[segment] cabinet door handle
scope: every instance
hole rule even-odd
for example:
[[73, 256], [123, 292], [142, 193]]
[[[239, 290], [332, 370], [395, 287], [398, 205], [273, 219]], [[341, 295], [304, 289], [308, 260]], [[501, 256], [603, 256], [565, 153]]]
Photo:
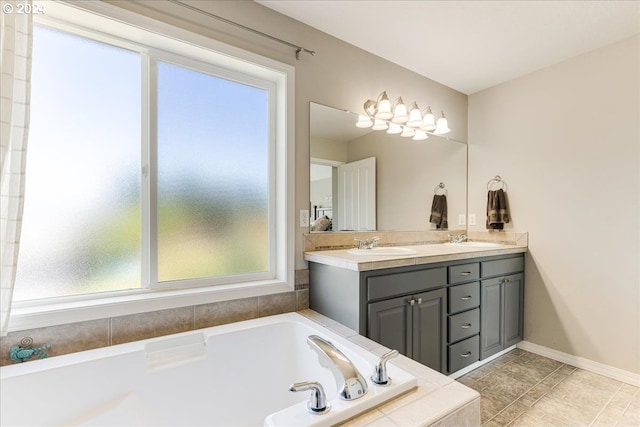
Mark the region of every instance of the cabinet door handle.
[[465, 358], [470, 357], [472, 353], [469, 350], [468, 352], [460, 355], [461, 357]]
[[422, 298], [418, 298], [417, 302], [418, 304], [422, 304]]
[[473, 299], [472, 298], [472, 296], [470, 295], [466, 295], [468, 296], [464, 296], [459, 299], [466, 301], [467, 300]]
[[460, 328], [465, 329], [469, 329], [472, 325], [473, 324], [467, 323], [460, 326], [462, 327]]
[[464, 271], [466, 272], [461, 272], [460, 275], [463, 276], [467, 276], [471, 274], [471, 272], [469, 271]]
[[416, 303], [415, 299], [411, 299], [407, 302], [412, 306], [415, 305], [415, 301]]

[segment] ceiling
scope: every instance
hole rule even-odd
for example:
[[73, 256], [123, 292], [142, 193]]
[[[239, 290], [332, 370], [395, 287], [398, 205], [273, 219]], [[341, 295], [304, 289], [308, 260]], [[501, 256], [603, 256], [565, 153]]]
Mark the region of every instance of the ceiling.
[[[255, 0], [263, 5], [374, 54], [466, 94], [471, 94], [631, 36], [640, 32], [640, 0], [626, 1], [505, 1], [349, 0]], [[304, 46], [313, 50], [315, 46]]]

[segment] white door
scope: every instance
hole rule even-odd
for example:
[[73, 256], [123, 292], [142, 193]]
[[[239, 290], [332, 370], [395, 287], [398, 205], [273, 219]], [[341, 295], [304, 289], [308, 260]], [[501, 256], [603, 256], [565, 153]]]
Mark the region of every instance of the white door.
[[339, 211], [336, 219], [334, 215], [334, 230], [375, 230], [376, 226], [376, 157], [366, 159], [338, 166], [338, 187]]

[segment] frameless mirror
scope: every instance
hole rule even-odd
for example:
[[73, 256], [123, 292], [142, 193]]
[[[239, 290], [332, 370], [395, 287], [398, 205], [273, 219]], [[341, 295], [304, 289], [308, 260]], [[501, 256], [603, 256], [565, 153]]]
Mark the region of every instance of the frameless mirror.
[[[312, 231], [372, 230], [397, 231], [413, 231], [436, 230], [436, 225], [429, 223], [434, 194], [447, 195], [448, 230], [465, 229], [458, 219], [466, 217], [467, 175], [467, 144], [432, 135], [426, 140], [419, 141], [370, 129], [360, 129], [355, 126], [359, 115], [342, 110], [310, 102], [310, 199]], [[367, 170], [369, 177], [362, 179], [363, 172], [358, 171], [348, 179], [358, 190], [355, 196], [345, 194], [345, 181], [339, 182], [340, 168], [373, 159], [374, 170], [371, 176], [370, 166]], [[374, 198], [372, 213], [365, 208], [371, 205], [371, 197]], [[364, 219], [353, 220], [353, 216], [361, 215], [364, 210]]]

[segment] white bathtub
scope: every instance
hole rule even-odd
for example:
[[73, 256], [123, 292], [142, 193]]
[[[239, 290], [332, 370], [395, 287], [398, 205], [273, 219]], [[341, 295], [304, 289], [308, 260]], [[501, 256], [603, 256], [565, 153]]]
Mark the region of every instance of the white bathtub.
[[[348, 419], [414, 387], [417, 382], [414, 376], [389, 363], [389, 376], [394, 380], [389, 388], [374, 386], [368, 379], [377, 360], [375, 356], [295, 312], [279, 315], [195, 331], [2, 367], [0, 373], [2, 396], [0, 407], [0, 425], [6, 426], [262, 426], [294, 425], [327, 426]], [[348, 402], [338, 399], [335, 382], [329, 370], [320, 366], [316, 355], [307, 345], [306, 338], [314, 333], [330, 341], [350, 358], [368, 380], [369, 391], [363, 398]], [[332, 408], [326, 415], [316, 415], [306, 412], [310, 392], [293, 393], [288, 391], [290, 384], [301, 381], [318, 381], [323, 385]]]

